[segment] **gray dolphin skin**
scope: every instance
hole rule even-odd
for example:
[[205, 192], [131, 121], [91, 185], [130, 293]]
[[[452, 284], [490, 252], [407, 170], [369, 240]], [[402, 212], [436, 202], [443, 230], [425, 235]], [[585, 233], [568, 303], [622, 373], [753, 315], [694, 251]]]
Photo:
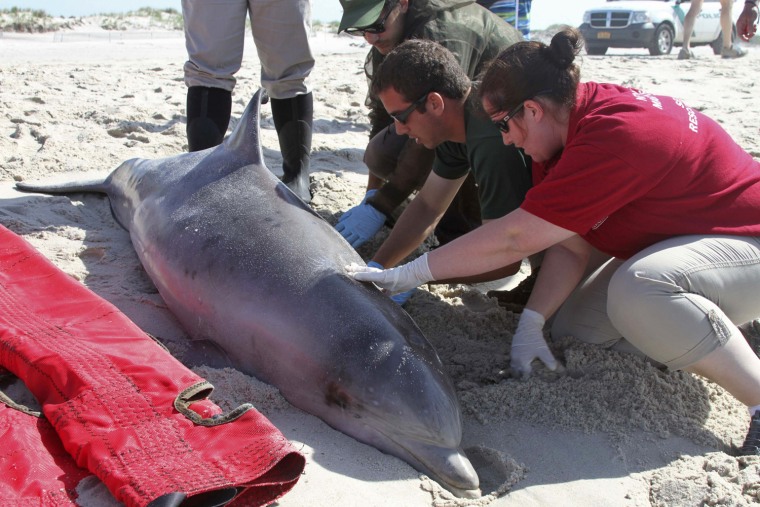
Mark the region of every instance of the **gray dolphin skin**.
[[357, 282], [343, 273], [345, 265], [363, 260], [335, 229], [292, 193], [264, 164], [259, 129], [261, 90], [252, 98], [237, 126], [223, 144], [206, 150], [153, 160], [131, 158], [102, 180], [53, 184], [18, 182], [18, 190], [54, 194], [97, 192], [107, 194], [116, 220], [127, 230], [141, 262], [169, 308], [194, 340], [211, 340], [225, 352], [236, 368], [278, 388], [290, 403], [356, 439], [402, 459], [460, 496], [479, 496], [479, 478], [461, 448], [462, 421], [455, 389], [434, 349], [407, 313], [373, 286]]

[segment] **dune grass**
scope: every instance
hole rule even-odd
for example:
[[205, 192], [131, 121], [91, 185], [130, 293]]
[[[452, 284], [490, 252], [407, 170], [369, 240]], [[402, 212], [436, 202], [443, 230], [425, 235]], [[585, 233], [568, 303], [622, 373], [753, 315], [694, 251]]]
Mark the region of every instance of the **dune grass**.
[[[43, 10], [14, 7], [0, 9], [0, 30], [15, 32], [31, 33], [46, 32], [72, 28], [81, 23], [82, 17], [53, 17]], [[143, 7], [134, 11], [118, 13], [104, 13], [96, 15], [100, 20], [100, 27], [105, 30], [127, 30], [133, 26], [130, 20], [136, 18], [142, 18], [146, 28], [159, 28], [163, 30], [183, 30], [182, 14], [173, 8], [159, 9], [148, 7]]]
[[[140, 18], [140, 28], [167, 30], [183, 30], [184, 26], [182, 13], [172, 8], [159, 9], [150, 7], [143, 7], [136, 10], [127, 12], [103, 12], [94, 16], [98, 18], [100, 28], [111, 31], [123, 31], [135, 27], [134, 18]], [[82, 17], [53, 17], [43, 10], [14, 7], [0, 9], [0, 31], [30, 33], [46, 32], [69, 29], [82, 24]], [[320, 30], [337, 32], [338, 21], [327, 22], [313, 21], [313, 30]], [[250, 28], [250, 23], [247, 19], [247, 23]]]
[[7, 9], [0, 9], [0, 29], [7, 31], [26, 32], [41, 32], [55, 30], [54, 25], [53, 18], [43, 10], [23, 9], [16, 7], [12, 7]]
[[125, 30], [129, 28], [129, 18], [148, 18], [148, 26], [154, 26], [172, 30], [182, 30], [184, 26], [182, 14], [175, 9], [171, 8], [159, 9], [148, 7], [143, 7], [133, 11], [129, 11], [125, 13], [103, 13], [99, 15], [103, 17], [101, 24], [101, 28], [108, 30]]

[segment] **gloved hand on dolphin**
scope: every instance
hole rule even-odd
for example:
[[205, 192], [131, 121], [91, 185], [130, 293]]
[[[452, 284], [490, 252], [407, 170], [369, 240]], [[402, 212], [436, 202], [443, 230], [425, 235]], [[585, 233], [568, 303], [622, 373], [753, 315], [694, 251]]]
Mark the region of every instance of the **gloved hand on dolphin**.
[[[403, 306], [418, 289], [414, 288], [407, 291], [394, 294], [389, 297], [398, 304]], [[367, 264], [368, 267], [374, 268], [382, 270], [386, 268], [374, 261], [370, 260]]]
[[373, 196], [377, 191], [375, 188], [367, 192], [360, 204], [350, 209], [343, 214], [335, 226], [335, 228], [349, 243], [355, 249], [374, 237], [386, 221], [386, 217], [383, 213], [367, 202], [367, 199]]
[[427, 259], [427, 253], [410, 262], [390, 269], [381, 269], [369, 266], [364, 266], [354, 263], [346, 266], [346, 271], [355, 279], [359, 281], [371, 282], [375, 284], [385, 292], [393, 295], [405, 292], [415, 288], [434, 279], [429, 267]]

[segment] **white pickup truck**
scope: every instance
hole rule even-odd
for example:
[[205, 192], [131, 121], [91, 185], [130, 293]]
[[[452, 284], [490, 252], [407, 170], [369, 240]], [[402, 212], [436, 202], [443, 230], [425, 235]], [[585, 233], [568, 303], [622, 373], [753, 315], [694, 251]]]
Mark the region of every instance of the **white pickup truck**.
[[[586, 41], [586, 50], [589, 55], [604, 55], [610, 47], [617, 48], [648, 48], [650, 55], [662, 55], [670, 53], [674, 45], [681, 45], [683, 38], [683, 21], [690, 4], [687, 0], [609, 0], [604, 4], [585, 12], [583, 22], [579, 28]], [[722, 36], [720, 22], [720, 0], [705, 0], [701, 12], [695, 22], [694, 32], [690, 41], [690, 46], [711, 45], [715, 54], [720, 54], [722, 47]], [[743, 7], [743, 3], [732, 8], [734, 26], [732, 32], [732, 42], [736, 36], [735, 21]]]

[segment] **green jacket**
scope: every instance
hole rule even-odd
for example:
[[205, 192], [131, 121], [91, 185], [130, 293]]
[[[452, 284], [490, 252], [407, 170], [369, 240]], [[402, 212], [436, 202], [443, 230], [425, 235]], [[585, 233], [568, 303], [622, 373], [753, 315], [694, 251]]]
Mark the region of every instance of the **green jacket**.
[[[404, 40], [415, 39], [423, 39], [436, 41], [451, 51], [455, 56], [469, 77], [474, 80], [483, 69], [485, 63], [496, 57], [501, 50], [523, 39], [519, 31], [495, 14], [471, 0], [409, 0], [409, 7], [404, 20]], [[393, 122], [378, 98], [369, 93], [366, 104], [370, 108], [369, 117], [371, 125], [370, 138]], [[365, 64], [365, 72], [369, 82], [385, 56], [372, 47], [367, 57]]]

